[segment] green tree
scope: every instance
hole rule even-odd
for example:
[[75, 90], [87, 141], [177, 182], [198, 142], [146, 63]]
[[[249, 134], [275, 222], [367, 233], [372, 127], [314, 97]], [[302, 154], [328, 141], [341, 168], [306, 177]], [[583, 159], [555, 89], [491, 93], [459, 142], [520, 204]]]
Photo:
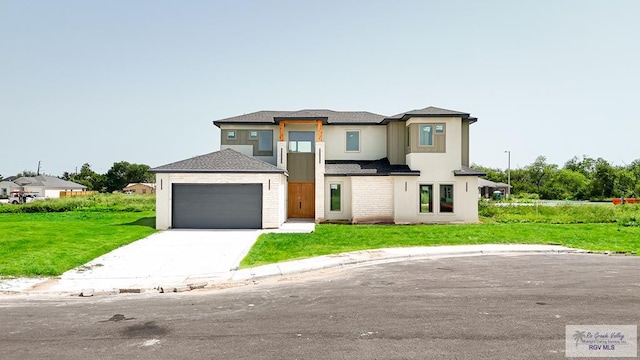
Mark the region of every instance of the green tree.
[[579, 200], [588, 199], [588, 191], [589, 179], [581, 172], [577, 172], [566, 169], [562, 169], [553, 173], [549, 182], [547, 182], [543, 188], [541, 196], [547, 199], [568, 199]]
[[500, 169], [494, 168], [490, 168], [475, 164], [472, 164], [471, 168], [476, 169], [484, 172], [488, 174], [487, 175], [486, 178], [491, 181], [496, 182], [501, 182], [506, 183], [507, 181], [507, 176], [506, 172]]
[[138, 164], [131, 164], [125, 161], [124, 161], [114, 163], [112, 167], [108, 171], [105, 176], [106, 178], [106, 188], [108, 192], [118, 191], [125, 187], [130, 183], [147, 182], [153, 181], [154, 177], [148, 171], [150, 167], [148, 165]]
[[576, 172], [582, 173], [586, 178], [591, 179], [595, 171], [596, 160], [587, 156], [588, 155], [583, 155], [582, 161], [575, 157], [566, 162], [563, 168], [569, 170]]
[[83, 185], [87, 186], [88, 190], [97, 191], [105, 191], [105, 179], [104, 175], [99, 174], [93, 171], [90, 164], [86, 163], [82, 165], [79, 173], [75, 173], [69, 174], [69, 180]]
[[549, 182], [552, 177], [557, 170], [558, 166], [554, 164], [548, 164], [545, 156], [538, 156], [534, 162], [530, 165], [524, 168], [528, 174], [528, 179], [535, 189], [535, 193], [539, 194], [543, 198], [543, 188], [547, 182]]
[[595, 165], [595, 170], [592, 177], [590, 187], [590, 194], [592, 198], [602, 199], [614, 197], [615, 180], [616, 178], [614, 167], [605, 160], [601, 158], [597, 158]]
[[24, 171], [17, 174], [16, 175], [17, 178], [24, 177], [33, 177], [37, 176], [37, 173], [32, 171], [24, 170]]

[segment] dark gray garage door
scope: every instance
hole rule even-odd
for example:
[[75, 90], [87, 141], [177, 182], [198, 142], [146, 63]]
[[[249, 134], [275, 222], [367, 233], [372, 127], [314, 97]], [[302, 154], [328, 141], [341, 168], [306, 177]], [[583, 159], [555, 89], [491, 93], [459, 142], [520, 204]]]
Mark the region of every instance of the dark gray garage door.
[[173, 184], [172, 191], [172, 228], [216, 229], [262, 228], [262, 184]]

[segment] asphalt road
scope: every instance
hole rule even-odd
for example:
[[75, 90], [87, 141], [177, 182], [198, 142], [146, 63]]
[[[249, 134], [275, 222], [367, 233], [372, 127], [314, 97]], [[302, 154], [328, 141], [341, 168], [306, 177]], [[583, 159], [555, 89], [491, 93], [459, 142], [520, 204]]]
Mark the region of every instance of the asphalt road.
[[561, 255], [494, 256], [451, 258], [359, 266], [275, 279], [237, 288], [175, 294], [127, 295], [81, 298], [0, 297], [0, 359], [6, 359], [233, 359], [564, 359], [565, 325], [582, 324], [607, 324], [636, 325], [640, 320], [640, 257], [565, 254]]

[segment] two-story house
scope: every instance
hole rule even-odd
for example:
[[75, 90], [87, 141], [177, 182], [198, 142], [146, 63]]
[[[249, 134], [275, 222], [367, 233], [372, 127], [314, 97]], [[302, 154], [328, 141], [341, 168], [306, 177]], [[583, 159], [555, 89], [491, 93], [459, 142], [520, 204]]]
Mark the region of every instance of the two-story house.
[[469, 127], [478, 120], [467, 113], [431, 107], [390, 116], [386, 116], [365, 112], [346, 112], [326, 110], [262, 111], [214, 121], [221, 132], [221, 150], [216, 152], [150, 169], [156, 174], [157, 210], [157, 228], [274, 228], [291, 218], [306, 218], [321, 222], [326, 221], [404, 223], [458, 223], [477, 222], [478, 177], [486, 174], [469, 168]]

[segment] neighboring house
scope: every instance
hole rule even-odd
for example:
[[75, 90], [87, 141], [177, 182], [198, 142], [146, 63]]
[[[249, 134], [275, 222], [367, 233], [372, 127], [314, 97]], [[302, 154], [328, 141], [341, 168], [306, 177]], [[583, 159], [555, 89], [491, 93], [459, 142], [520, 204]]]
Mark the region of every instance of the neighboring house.
[[56, 177], [43, 175], [32, 177], [21, 177], [15, 180], [14, 182], [21, 187], [21, 191], [38, 193], [42, 196], [48, 198], [60, 198], [60, 191], [84, 191], [88, 188], [83, 185], [61, 179]]
[[125, 193], [146, 194], [151, 194], [155, 193], [155, 184], [153, 183], [131, 183], [121, 190]]
[[2, 180], [4, 181], [0, 181], [0, 196], [2, 197], [6, 197], [13, 191], [20, 191], [21, 187], [15, 183], [11, 181]]
[[290, 218], [309, 218], [317, 222], [330, 221], [405, 223], [458, 223], [477, 222], [478, 178], [487, 174], [469, 168], [469, 127], [478, 120], [464, 112], [429, 107], [392, 116], [386, 116], [365, 112], [345, 112], [326, 110], [264, 111], [213, 121], [221, 130], [221, 151], [215, 152], [151, 169], [156, 175], [156, 225], [157, 229], [178, 228], [276, 228]]
[[492, 198], [495, 191], [499, 191], [502, 197], [510, 193], [508, 190], [510, 186], [507, 184], [499, 182], [494, 182], [486, 179], [480, 178], [478, 181], [479, 196], [486, 198]]

